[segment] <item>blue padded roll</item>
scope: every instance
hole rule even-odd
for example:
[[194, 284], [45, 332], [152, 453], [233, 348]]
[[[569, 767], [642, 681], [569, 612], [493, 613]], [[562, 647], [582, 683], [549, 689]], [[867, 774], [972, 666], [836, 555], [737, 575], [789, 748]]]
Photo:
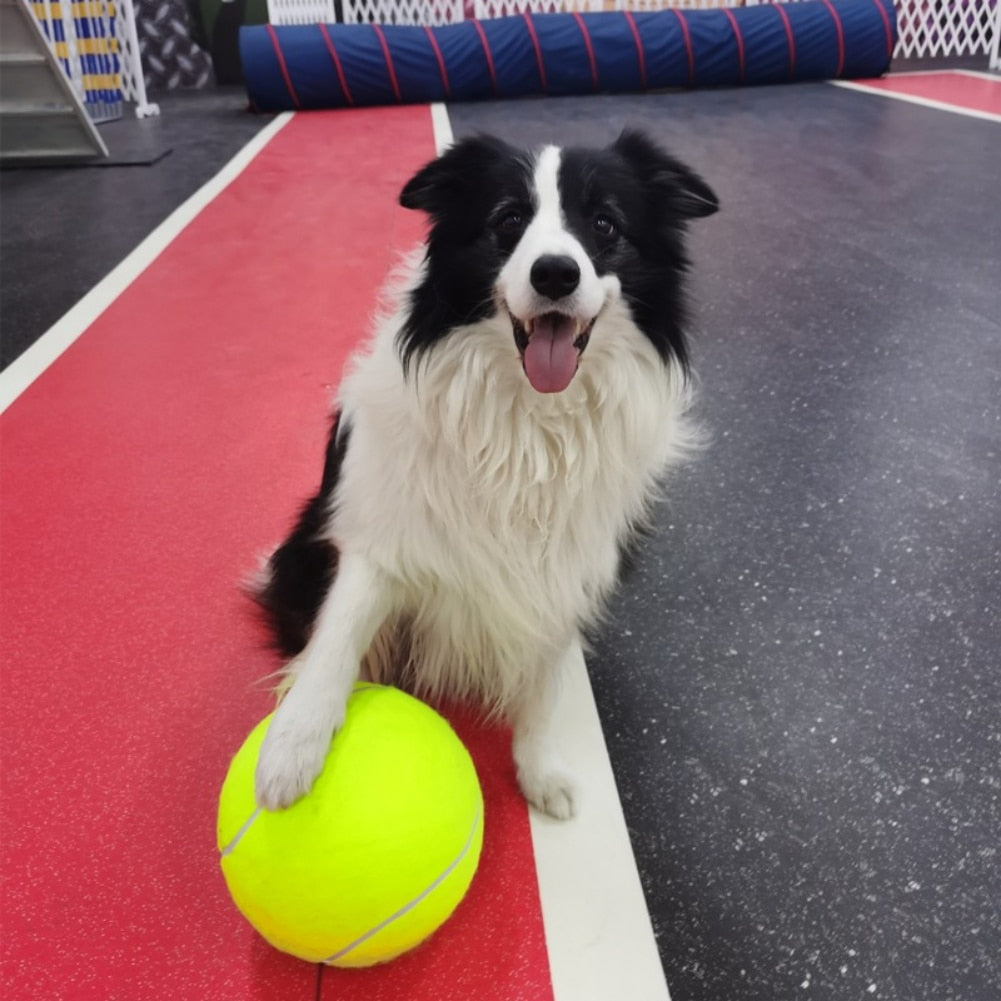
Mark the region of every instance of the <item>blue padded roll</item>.
[[240, 32], [240, 47], [247, 92], [254, 107], [267, 111], [526, 96], [629, 92], [667, 88], [770, 83], [797, 80], [880, 76], [888, 68], [896, 40], [896, 20], [892, 0], [805, 0], [801, 2], [724, 9], [522, 15], [436, 27], [376, 25], [243, 26]]

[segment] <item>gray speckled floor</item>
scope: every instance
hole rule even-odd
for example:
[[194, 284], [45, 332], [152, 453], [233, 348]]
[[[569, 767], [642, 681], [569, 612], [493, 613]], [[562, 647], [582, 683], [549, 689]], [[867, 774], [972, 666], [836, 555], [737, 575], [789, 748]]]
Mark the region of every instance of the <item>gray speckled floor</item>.
[[[721, 195], [723, 212], [693, 228], [696, 363], [702, 380], [700, 412], [714, 440], [703, 456], [675, 476], [652, 536], [618, 598], [589, 665], [674, 1001], [995, 1001], [1001, 994], [1001, 420], [1001, 225], [998, 214], [1001, 126], [819, 85], [623, 98], [561, 99], [450, 108], [456, 133], [490, 129], [521, 142], [606, 141], [626, 122], [643, 125], [705, 174]], [[101, 170], [101, 199], [119, 200], [127, 232], [110, 234], [82, 207], [71, 242], [88, 250], [81, 257], [60, 252], [48, 219], [64, 219], [79, 177], [66, 171], [3, 173], [4, 360], [37, 335], [265, 122], [238, 114], [242, 98], [179, 98], [162, 124], [172, 130], [174, 153], [153, 167]]]
[[649, 541], [591, 658], [591, 673], [674, 1001], [781, 1001], [788, 998], [985, 1001], [1001, 996], [1001, 434], [1001, 225], [998, 220], [1001, 129], [997, 125], [819, 85], [533, 103], [514, 121], [509, 105], [465, 106], [452, 112], [457, 133], [483, 128], [528, 141], [604, 142], [627, 122], [643, 125], [704, 174], [720, 193], [723, 211], [693, 228], [700, 410], [714, 441], [698, 461], [676, 475]]

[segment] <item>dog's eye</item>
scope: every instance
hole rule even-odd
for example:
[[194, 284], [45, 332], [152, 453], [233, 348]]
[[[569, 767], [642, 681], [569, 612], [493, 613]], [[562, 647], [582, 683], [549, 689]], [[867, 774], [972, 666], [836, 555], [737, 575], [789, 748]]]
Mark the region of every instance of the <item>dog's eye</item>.
[[525, 219], [522, 211], [516, 208], [510, 208], [500, 213], [495, 220], [494, 225], [495, 230], [500, 234], [506, 236], [513, 236], [519, 234], [524, 227]]
[[615, 224], [609, 216], [605, 214], [599, 214], [594, 218], [593, 226], [597, 234], [604, 238], [609, 238], [617, 235], [617, 228]]

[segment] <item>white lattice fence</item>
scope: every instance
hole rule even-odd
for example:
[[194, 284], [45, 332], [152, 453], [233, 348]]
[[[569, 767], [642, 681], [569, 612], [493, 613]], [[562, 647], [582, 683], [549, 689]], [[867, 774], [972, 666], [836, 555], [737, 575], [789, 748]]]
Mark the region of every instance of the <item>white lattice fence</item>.
[[911, 57], [960, 56], [983, 54], [990, 51], [993, 35], [996, 30], [996, 3], [988, 0], [969, 0], [965, 2], [931, 2], [910, 2], [897, 5], [899, 42], [896, 55]]
[[993, 32], [993, 36], [991, 44], [989, 65], [992, 70], [1001, 71], [1001, 0], [997, 0], [994, 19]]
[[269, 20], [272, 24], [281, 24], [285, 25], [302, 24], [333, 23], [337, 20], [334, 0], [267, 0]]
[[[685, 9], [749, 6], [760, 0], [343, 0], [343, 22], [444, 25], [472, 17], [483, 19], [515, 14], [575, 11], [625, 10], [646, 11], [675, 7]], [[996, 60], [1001, 22], [1001, 0], [897, 0], [898, 40], [895, 55], [899, 57], [944, 57], [989, 54]], [[275, 24], [332, 23], [337, 19], [333, 0], [268, 0], [270, 20]]]
[[556, 13], [577, 12], [582, 13], [599, 11], [605, 8], [602, 0], [475, 0], [474, 9], [476, 18], [483, 19], [527, 13]]
[[343, 0], [345, 23], [419, 24], [434, 26], [458, 22], [464, 19], [464, 11], [463, 0]]
[[644, 11], [654, 11], [671, 8], [680, 9], [712, 9], [724, 7], [751, 6], [756, 0], [711, 0], [615, 0], [612, 9], [619, 10]]

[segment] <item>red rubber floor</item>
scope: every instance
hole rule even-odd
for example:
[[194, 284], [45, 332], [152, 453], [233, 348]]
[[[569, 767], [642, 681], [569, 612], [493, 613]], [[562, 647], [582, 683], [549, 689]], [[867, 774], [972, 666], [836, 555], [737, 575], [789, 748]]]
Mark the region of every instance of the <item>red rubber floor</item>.
[[216, 797], [230, 756], [272, 702], [263, 678], [277, 667], [238, 583], [278, 538], [319, 475], [328, 400], [349, 350], [365, 331], [379, 285], [397, 253], [420, 237], [422, 220], [395, 206], [401, 183], [435, 151], [427, 108], [298, 115], [2, 417], [2, 630], [4, 638], [2, 741], [3, 981], [7, 998], [66, 998], [108, 1001], [321, 998], [426, 1001], [489, 999], [544, 1001], [552, 998], [527, 813], [516, 791], [505, 732], [459, 723], [480, 769], [487, 804], [486, 839], [479, 873], [457, 915], [425, 947], [387, 967], [364, 971], [321, 970], [273, 951], [246, 924], [228, 899], [214, 847]]

